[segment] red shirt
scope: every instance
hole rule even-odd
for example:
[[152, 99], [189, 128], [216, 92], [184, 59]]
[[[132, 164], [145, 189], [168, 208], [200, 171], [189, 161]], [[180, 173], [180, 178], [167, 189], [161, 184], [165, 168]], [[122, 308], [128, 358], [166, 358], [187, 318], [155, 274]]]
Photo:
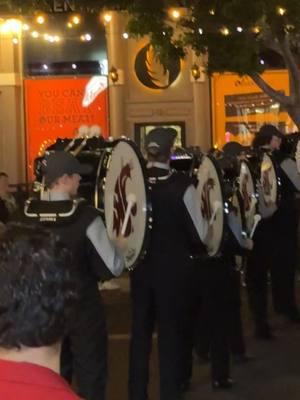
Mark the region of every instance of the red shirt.
[[80, 400], [72, 391], [68, 384], [55, 372], [47, 368], [37, 365], [29, 363], [8, 361], [0, 360], [0, 399], [3, 400]]

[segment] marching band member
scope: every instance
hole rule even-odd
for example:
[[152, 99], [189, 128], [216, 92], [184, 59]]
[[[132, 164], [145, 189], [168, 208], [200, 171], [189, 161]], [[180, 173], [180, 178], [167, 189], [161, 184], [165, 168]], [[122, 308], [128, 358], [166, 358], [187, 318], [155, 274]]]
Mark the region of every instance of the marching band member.
[[[108, 279], [120, 275], [123, 270], [124, 264], [123, 258], [116, 249], [115, 245], [108, 238], [105, 227], [98, 211], [80, 199], [75, 199], [82, 174], [88, 173], [88, 166], [80, 164], [78, 160], [70, 153], [63, 151], [56, 151], [45, 158], [45, 183], [49, 190], [49, 201], [43, 200], [33, 200], [25, 206], [25, 216], [33, 222], [44, 225], [59, 236], [62, 242], [71, 250], [73, 258], [73, 273], [78, 274], [81, 285], [80, 299], [76, 317], [68, 336], [63, 345], [61, 361], [62, 374], [70, 381], [74, 372], [79, 391], [79, 395], [86, 400], [94, 400], [105, 399], [105, 395], [107, 375], [107, 336], [102, 302], [98, 287], [98, 281]], [[120, 239], [120, 246], [125, 242]], [[70, 355], [73, 362], [70, 362]]]
[[191, 256], [196, 249], [201, 254], [206, 253], [200, 237], [205, 237], [208, 228], [206, 222], [202, 219], [195, 189], [190, 178], [182, 173], [178, 173], [171, 170], [169, 165], [170, 157], [176, 134], [175, 129], [159, 127], [150, 131], [146, 138], [146, 143], [148, 178], [151, 188], [151, 197], [153, 216], [153, 226], [148, 251], [144, 259], [131, 274], [132, 324], [130, 351], [129, 382], [129, 400], [148, 400], [147, 389], [149, 374], [149, 361], [154, 327], [157, 322], [160, 381], [160, 400], [177, 400], [180, 395], [180, 387], [186, 362], [187, 343], [189, 334], [187, 330], [190, 326], [192, 308], [191, 301], [191, 287], [193, 283], [194, 262]]
[[[206, 261], [204, 267], [199, 270], [200, 299], [201, 303], [199, 316], [196, 329], [195, 348], [196, 352], [201, 359], [211, 360], [211, 367], [212, 387], [215, 389], [229, 389], [233, 386], [233, 381], [230, 376], [230, 351], [231, 349], [236, 362], [244, 362], [249, 359], [246, 352], [241, 320], [240, 305], [239, 280], [238, 273], [235, 268], [235, 263], [234, 256], [244, 254], [247, 250], [251, 250], [253, 245], [252, 240], [247, 238], [242, 235], [242, 230], [238, 218], [234, 210], [230, 210], [227, 219], [229, 236], [221, 253], [218, 257], [212, 257]], [[223, 171], [230, 165], [230, 170], [232, 167], [231, 160], [226, 156], [218, 161]]]
[[[296, 303], [294, 289], [297, 246], [297, 233], [298, 217], [295, 205], [295, 193], [300, 190], [300, 175], [297, 171], [296, 162], [289, 157], [280, 147], [284, 136], [273, 125], [263, 125], [253, 142], [253, 147], [270, 151], [277, 164], [277, 169], [281, 182], [281, 197], [279, 205], [275, 204], [267, 208], [260, 199], [260, 212], [265, 219], [259, 224], [254, 236], [254, 248], [248, 258], [247, 267], [247, 282], [249, 302], [255, 323], [255, 334], [257, 338], [269, 340], [273, 337], [267, 318], [267, 287], [268, 273], [270, 269], [272, 288], [274, 311], [286, 315], [292, 322], [300, 322], [300, 315]], [[267, 215], [264, 211], [270, 211]]]

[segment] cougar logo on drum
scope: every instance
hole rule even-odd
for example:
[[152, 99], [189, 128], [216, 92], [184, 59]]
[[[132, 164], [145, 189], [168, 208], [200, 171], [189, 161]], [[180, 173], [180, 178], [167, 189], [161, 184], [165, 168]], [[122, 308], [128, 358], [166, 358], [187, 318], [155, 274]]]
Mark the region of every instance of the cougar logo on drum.
[[263, 174], [263, 189], [265, 194], [267, 195], [271, 195], [272, 185], [269, 179], [269, 175], [268, 171], [264, 171]]
[[209, 221], [211, 219], [212, 215], [212, 211], [210, 199], [210, 192], [214, 187], [214, 180], [210, 177], [205, 184], [203, 186], [203, 191], [201, 197], [201, 211], [204, 218]]
[[[115, 185], [114, 196], [114, 203], [113, 226], [113, 230], [118, 237], [121, 232], [125, 217], [126, 211], [128, 205], [126, 193], [126, 188], [127, 180], [131, 178], [131, 171], [132, 167], [129, 162], [123, 166]], [[136, 216], [137, 210], [137, 206], [136, 204], [132, 207], [131, 212], [126, 228], [124, 236], [127, 237], [134, 231], [132, 221], [132, 217]]]
[[248, 192], [247, 188], [247, 184], [249, 180], [249, 176], [248, 174], [244, 174], [242, 182], [242, 194], [244, 203], [244, 207], [245, 211], [249, 211], [250, 209], [251, 203], [251, 199]]

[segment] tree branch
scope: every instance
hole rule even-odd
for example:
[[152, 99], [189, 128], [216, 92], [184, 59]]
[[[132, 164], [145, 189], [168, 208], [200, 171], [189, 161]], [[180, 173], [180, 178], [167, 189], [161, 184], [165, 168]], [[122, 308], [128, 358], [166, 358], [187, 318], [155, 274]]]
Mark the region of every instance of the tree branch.
[[287, 106], [291, 105], [291, 102], [289, 97], [277, 91], [273, 88], [262, 78], [260, 74], [256, 73], [252, 73], [254, 74], [250, 74], [250, 76], [257, 86], [261, 89], [274, 100], [282, 105]]
[[290, 43], [288, 35], [286, 35], [283, 41], [279, 43], [280, 47], [282, 51], [282, 56], [285, 62], [286, 66], [288, 70], [290, 82], [290, 98], [293, 104], [294, 102], [295, 104], [296, 100], [299, 100], [300, 92], [300, 72], [297, 64], [290, 47]]

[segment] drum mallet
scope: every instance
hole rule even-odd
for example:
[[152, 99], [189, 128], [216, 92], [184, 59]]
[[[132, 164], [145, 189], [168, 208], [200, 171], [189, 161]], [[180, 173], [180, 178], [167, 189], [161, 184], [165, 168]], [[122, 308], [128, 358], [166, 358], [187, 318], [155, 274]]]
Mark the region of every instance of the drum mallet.
[[133, 206], [135, 205], [136, 201], [136, 195], [132, 193], [130, 193], [127, 197], [127, 207], [123, 224], [122, 226], [121, 235], [124, 236], [126, 231], [127, 226], [131, 212]]
[[254, 224], [251, 231], [250, 235], [250, 239], [254, 238], [253, 237], [258, 224], [262, 218], [261, 219], [261, 215], [257, 214], [255, 214], [254, 217]]

